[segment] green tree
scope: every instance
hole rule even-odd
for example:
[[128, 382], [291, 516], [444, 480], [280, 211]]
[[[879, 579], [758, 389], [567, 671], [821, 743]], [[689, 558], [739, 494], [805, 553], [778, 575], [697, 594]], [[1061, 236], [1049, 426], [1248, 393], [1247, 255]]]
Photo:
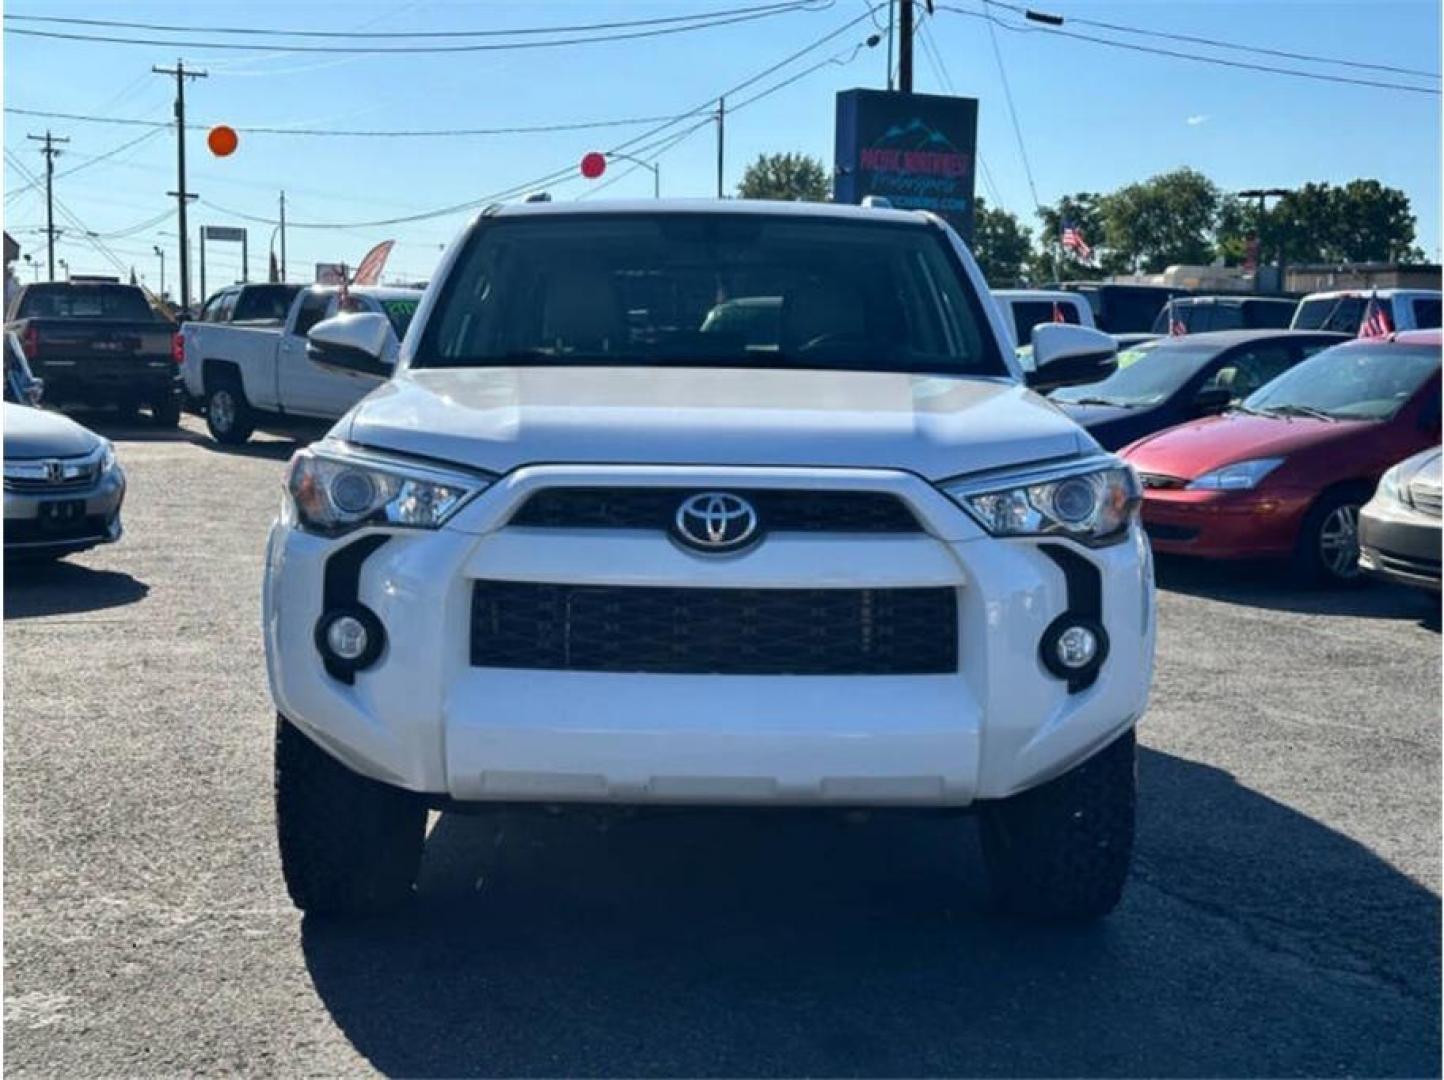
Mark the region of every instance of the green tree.
[[1001, 208], [989, 208], [981, 197], [976, 200], [974, 236], [972, 252], [990, 287], [1001, 288], [1016, 285], [1026, 277], [1033, 260], [1033, 249], [1030, 229], [1021, 224], [1015, 215]]
[[1279, 199], [1266, 217], [1274, 251], [1281, 240], [1286, 258], [1290, 263], [1311, 262], [1423, 261], [1423, 253], [1414, 246], [1416, 223], [1408, 196], [1399, 189], [1388, 187], [1373, 179], [1356, 179], [1340, 187], [1325, 183], [1308, 183]]
[[824, 202], [831, 200], [831, 184], [828, 172], [820, 160], [805, 154], [784, 153], [759, 156], [745, 171], [737, 190], [738, 196], [745, 199], [763, 199]]
[[1133, 272], [1158, 273], [1171, 264], [1207, 264], [1214, 258], [1214, 233], [1223, 195], [1214, 183], [1194, 169], [1183, 168], [1123, 187], [1103, 197], [1101, 207], [1106, 247]]

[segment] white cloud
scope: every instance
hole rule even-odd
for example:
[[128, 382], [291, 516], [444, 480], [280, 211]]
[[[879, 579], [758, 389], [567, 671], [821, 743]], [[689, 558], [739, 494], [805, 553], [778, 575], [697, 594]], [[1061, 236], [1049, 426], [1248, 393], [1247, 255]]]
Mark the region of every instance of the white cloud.
[[1196, 114], [1187, 117], [1186, 122], [1189, 126], [1199, 126], [1208, 121], [1210, 117], [1206, 114]]

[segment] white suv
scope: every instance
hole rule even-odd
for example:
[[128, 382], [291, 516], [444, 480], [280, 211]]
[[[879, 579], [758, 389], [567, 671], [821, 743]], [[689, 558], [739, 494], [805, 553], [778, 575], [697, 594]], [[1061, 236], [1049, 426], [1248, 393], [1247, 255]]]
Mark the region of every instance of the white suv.
[[[292, 461], [267, 556], [263, 629], [278, 720], [276, 790], [280, 852], [292, 899], [308, 912], [341, 914], [393, 907], [414, 889], [428, 809], [483, 804], [687, 804], [977, 810], [992, 878], [1010, 909], [1047, 918], [1097, 918], [1117, 904], [1131, 857], [1135, 791], [1134, 726], [1145, 707], [1153, 664], [1153, 583], [1134, 474], [1022, 381], [1006, 328], [967, 249], [937, 217], [904, 211], [742, 202], [522, 205], [483, 211], [447, 254], [404, 341], [396, 375]], [[1037, 330], [1035, 388], [1096, 379], [1114, 364], [1111, 339], [1092, 329], [1058, 324]], [[366, 368], [385, 344], [384, 315], [346, 314], [315, 326], [310, 353], [320, 363]]]

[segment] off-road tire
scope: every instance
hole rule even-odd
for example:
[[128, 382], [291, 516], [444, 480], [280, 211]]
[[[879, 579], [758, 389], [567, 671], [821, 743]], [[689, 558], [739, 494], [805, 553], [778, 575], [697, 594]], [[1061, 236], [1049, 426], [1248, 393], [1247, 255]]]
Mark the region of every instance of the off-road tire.
[[1135, 825], [1136, 793], [1136, 752], [1134, 732], [1130, 729], [1101, 752], [1054, 780], [1011, 797], [981, 805], [980, 820], [983, 853], [996, 897], [1006, 913], [1049, 922], [1088, 922], [1108, 915], [1119, 902], [1131, 862]]
[[179, 425], [181, 413], [181, 402], [175, 394], [166, 394], [153, 399], [150, 404], [150, 410], [152, 421], [157, 427], [166, 428], [174, 428]]
[[[1302, 524], [1293, 559], [1294, 574], [1301, 584], [1350, 588], [1364, 584], [1368, 579], [1357, 566], [1357, 534], [1358, 516], [1363, 504], [1368, 501], [1368, 494], [1361, 489], [1340, 488], [1323, 494], [1309, 510]], [[1352, 510], [1356, 550], [1352, 573], [1342, 575], [1326, 553], [1323, 544], [1325, 530], [1335, 529], [1339, 524], [1339, 515]]]
[[343, 766], [282, 717], [278, 716], [275, 743], [275, 804], [279, 849], [285, 881], [293, 903], [301, 910], [316, 916], [345, 917], [385, 913], [404, 904], [412, 895], [423, 851], [427, 811], [424, 802], [412, 793], [363, 777]]
[[228, 373], [213, 380], [207, 388], [206, 407], [207, 426], [211, 435], [217, 442], [228, 445], [241, 445], [247, 441], [255, 429], [255, 419], [239, 379], [233, 374]]

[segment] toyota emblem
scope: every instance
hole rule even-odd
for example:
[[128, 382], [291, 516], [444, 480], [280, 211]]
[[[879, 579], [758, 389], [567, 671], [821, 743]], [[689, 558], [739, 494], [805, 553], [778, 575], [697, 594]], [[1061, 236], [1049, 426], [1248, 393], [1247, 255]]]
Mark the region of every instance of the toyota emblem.
[[704, 492], [685, 499], [680, 505], [674, 519], [675, 533], [682, 542], [695, 549], [713, 553], [723, 553], [737, 550], [758, 538], [760, 523], [755, 509], [748, 501], [736, 495], [723, 492]]

